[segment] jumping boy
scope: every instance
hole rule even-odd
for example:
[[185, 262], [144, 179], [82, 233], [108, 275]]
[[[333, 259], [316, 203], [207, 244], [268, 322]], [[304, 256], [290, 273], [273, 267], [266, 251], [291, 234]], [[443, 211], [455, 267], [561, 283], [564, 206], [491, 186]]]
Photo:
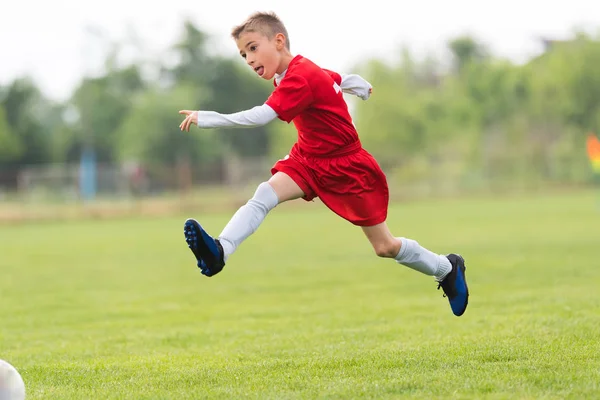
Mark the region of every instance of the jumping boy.
[[232, 34], [241, 55], [257, 75], [266, 80], [274, 79], [275, 89], [263, 105], [233, 114], [221, 114], [216, 112], [184, 110], [180, 111], [186, 117], [180, 125], [181, 131], [188, 131], [193, 123], [202, 128], [262, 126], [278, 118], [288, 123], [293, 121], [298, 133], [298, 139], [288, 155], [272, 167], [272, 177], [266, 182], [259, 184], [253, 197], [235, 213], [218, 238], [211, 237], [196, 220], [188, 219], [183, 226], [187, 244], [192, 251], [203, 274], [210, 277], [220, 272], [237, 247], [257, 229], [268, 213], [280, 203], [300, 198], [309, 201], [317, 197], [331, 210], [354, 225], [361, 227], [379, 257], [393, 258], [397, 262], [427, 275], [434, 276], [448, 299], [453, 313], [459, 317], [466, 311], [469, 295], [465, 275], [465, 260], [457, 254], [440, 255], [427, 250], [412, 239], [393, 237], [386, 223], [389, 196], [386, 178], [375, 159], [362, 146], [342, 93], [350, 93], [366, 101], [370, 96], [372, 89], [370, 84], [358, 75], [342, 75], [322, 68], [300, 55], [293, 56], [290, 50], [289, 36], [283, 23], [275, 14], [258, 12], [252, 15], [242, 24], [233, 29]]

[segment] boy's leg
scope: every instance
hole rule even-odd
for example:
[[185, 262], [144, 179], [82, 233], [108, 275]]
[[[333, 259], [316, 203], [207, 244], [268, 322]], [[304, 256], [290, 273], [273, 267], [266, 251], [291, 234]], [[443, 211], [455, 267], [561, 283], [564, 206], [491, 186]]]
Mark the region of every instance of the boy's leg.
[[188, 245], [196, 257], [198, 266], [204, 275], [211, 276], [221, 271], [227, 259], [243, 241], [255, 231], [265, 218], [268, 212], [278, 204], [290, 200], [303, 197], [304, 193], [296, 183], [288, 175], [278, 171], [268, 182], [261, 183], [256, 190], [254, 196], [236, 212], [224, 229], [219, 238], [215, 239], [208, 234], [196, 220], [188, 219], [185, 223], [184, 232]]
[[449, 300], [453, 313], [458, 316], [463, 315], [468, 303], [468, 288], [466, 282], [464, 261], [461, 256], [453, 254], [446, 256], [436, 254], [420, 246], [418, 242], [410, 239], [394, 237], [385, 222], [377, 225], [361, 228], [371, 243], [377, 255], [381, 257], [393, 258], [399, 263], [430, 276], [434, 276], [439, 283], [438, 288], [442, 287]]
[[259, 185], [252, 199], [251, 199], [236, 212], [219, 236], [219, 239], [223, 247], [225, 260], [227, 259], [246, 238], [256, 231], [270, 210], [271, 210], [278, 204], [303, 197], [304, 193], [296, 183], [286, 174], [282, 172], [277, 172], [270, 178], [268, 182], [264, 182]]
[[377, 255], [381, 257], [393, 258], [399, 263], [406, 266], [428, 275], [433, 276], [439, 281], [443, 280], [447, 274], [451, 271], [451, 264], [446, 257], [432, 252], [422, 247], [415, 241], [410, 239], [394, 237], [385, 222], [377, 225], [362, 228], [365, 234], [371, 243]]

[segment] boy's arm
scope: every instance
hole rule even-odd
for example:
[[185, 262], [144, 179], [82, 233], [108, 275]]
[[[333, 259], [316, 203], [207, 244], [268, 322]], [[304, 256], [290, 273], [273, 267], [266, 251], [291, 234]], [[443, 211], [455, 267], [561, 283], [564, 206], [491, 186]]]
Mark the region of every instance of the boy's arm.
[[350, 94], [355, 95], [364, 100], [367, 100], [370, 96], [372, 92], [372, 85], [367, 81], [360, 76], [355, 74], [340, 74], [341, 78], [341, 82], [340, 86], [343, 92]]
[[213, 111], [200, 111], [182, 110], [178, 113], [187, 115], [185, 119], [180, 125], [181, 130], [189, 131], [190, 124], [196, 124], [200, 128], [237, 127], [253, 127], [265, 125], [273, 120], [277, 118], [277, 113], [267, 104], [255, 107], [251, 109], [231, 114], [223, 114]]
[[360, 76], [355, 74], [339, 74], [333, 71], [326, 69], [322, 69], [329, 74], [340, 87], [344, 93], [355, 95], [363, 100], [367, 100], [372, 92], [372, 85]]

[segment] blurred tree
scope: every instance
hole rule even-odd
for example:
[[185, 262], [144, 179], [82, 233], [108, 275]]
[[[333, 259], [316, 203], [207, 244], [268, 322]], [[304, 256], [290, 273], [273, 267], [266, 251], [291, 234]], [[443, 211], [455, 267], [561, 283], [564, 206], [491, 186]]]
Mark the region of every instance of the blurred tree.
[[42, 119], [45, 111], [50, 107], [49, 102], [41, 93], [31, 80], [25, 78], [13, 81], [3, 92], [0, 102], [0, 107], [3, 111], [0, 120], [4, 120], [4, 128], [0, 128], [3, 132], [0, 136], [7, 146], [7, 151], [3, 152], [6, 158], [0, 158], [0, 163], [6, 165], [29, 164], [41, 163], [49, 161], [51, 157], [51, 152], [48, 145], [50, 141], [52, 126]]
[[[579, 33], [574, 40], [551, 42], [545, 53], [521, 66], [494, 56], [477, 38], [462, 36], [447, 42], [453, 65], [447, 71], [441, 70], [444, 63], [430, 56], [418, 60], [405, 48], [399, 52], [399, 62], [369, 60], [355, 69], [374, 85], [374, 94], [367, 103], [347, 96], [362, 142], [394, 176], [415, 181], [435, 176], [441, 181], [481, 184], [491, 180], [530, 185], [540, 181], [583, 182], [592, 177], [583, 151], [586, 134], [600, 130], [600, 39]], [[66, 104], [55, 104], [45, 99], [30, 80], [18, 79], [0, 91], [0, 167], [52, 161], [78, 161], [85, 146], [94, 147], [99, 161], [111, 162], [133, 160], [149, 165], [178, 165], [182, 171], [233, 155], [239, 157], [284, 156], [297, 138], [294, 127], [279, 121], [254, 129], [223, 129], [182, 133], [177, 127], [183, 118], [176, 111], [185, 108], [232, 113], [262, 104], [273, 88], [272, 83], [259, 79], [237, 56], [229, 58], [210, 54], [207, 34], [187, 20], [181, 38], [161, 59], [152, 60], [141, 50], [139, 58], [124, 68], [118, 63], [121, 46], [114, 45], [106, 58], [104, 74], [83, 79]], [[156, 80], [144, 80], [143, 71], [162, 72]]]
[[[200, 87], [210, 87], [210, 82], [212, 82], [218, 70], [218, 63], [208, 53], [207, 49], [208, 35], [195, 26], [190, 20], [185, 20], [183, 26], [183, 35], [180, 41], [175, 44], [172, 48], [172, 52], [176, 58], [176, 63], [172, 68], [165, 67], [162, 69], [163, 73], [163, 78], [178, 84], [187, 84], [196, 85]], [[202, 95], [201, 99], [205, 99]]]
[[[224, 113], [231, 113], [251, 108], [264, 102], [272, 88], [272, 84], [262, 81], [245, 69], [242, 59], [236, 59], [211, 56], [207, 49], [208, 36], [199, 29], [190, 21], [185, 21], [182, 39], [174, 45], [172, 51], [178, 61], [173, 67], [163, 67], [163, 76], [174, 86], [188, 86], [194, 89], [191, 101], [183, 108], [203, 110], [212, 110]], [[252, 157], [266, 155], [269, 150], [269, 133], [271, 126], [248, 129], [219, 129], [217, 137], [225, 145], [221, 147], [243, 157]]]
[[[240, 60], [224, 59], [218, 59], [219, 69], [211, 84], [214, 95], [210, 104], [210, 108], [225, 113], [231, 113], [245, 110], [264, 103], [273, 87], [271, 82], [264, 81], [255, 74], [251, 74], [249, 68]], [[269, 133], [279, 121], [275, 121], [268, 126], [256, 127], [249, 129], [232, 128], [228, 129], [221, 129], [219, 135], [224, 144], [236, 154], [243, 157], [258, 157], [268, 154], [270, 144]]]
[[186, 107], [197, 94], [188, 86], [179, 86], [167, 91], [163, 91], [156, 89], [146, 91], [138, 99], [132, 111], [125, 119], [117, 132], [120, 159], [125, 162], [130, 161], [138, 162], [153, 175], [158, 176], [169, 174], [169, 167], [175, 167], [170, 173], [176, 172], [176, 177], [172, 176], [169, 180], [178, 182], [177, 186], [183, 190], [190, 189], [192, 182], [192, 165], [206, 165], [219, 159], [222, 152], [220, 141], [216, 140], [214, 132], [201, 132], [193, 126], [190, 132], [181, 132], [179, 127], [182, 117], [176, 112]]
[[213, 161], [219, 157], [221, 148], [213, 132], [201, 132], [193, 127], [190, 132], [181, 132], [179, 127], [182, 117], [176, 112], [184, 108], [197, 94], [188, 86], [179, 86], [168, 91], [148, 90], [139, 96], [131, 113], [125, 118], [116, 135], [118, 139], [119, 158], [124, 161], [133, 160], [142, 162], [146, 165], [176, 165], [179, 160], [184, 158], [192, 162]]
[[0, 108], [0, 166], [5, 165], [19, 158], [24, 153], [24, 144], [20, 139], [13, 131], [6, 118], [6, 114], [3, 108]]
[[528, 145], [538, 144], [540, 156], [545, 161], [544, 174], [556, 180], [581, 181], [591, 179], [592, 174], [586, 164], [583, 150], [586, 136], [590, 132], [600, 132], [600, 70], [596, 67], [600, 62], [600, 41], [580, 32], [573, 40], [561, 41], [546, 41], [548, 50], [524, 67], [527, 73], [527, 82], [531, 96], [528, 108], [531, 118], [531, 124]]
[[470, 64], [480, 62], [488, 58], [488, 51], [485, 46], [474, 38], [468, 35], [466, 36], [461, 36], [453, 39], [448, 42], [448, 47], [453, 56], [454, 62], [454, 70], [459, 73], [464, 70], [465, 67]]
[[[491, 57], [487, 49], [474, 38], [460, 37], [450, 41], [448, 45], [454, 60], [453, 74], [439, 74], [439, 69], [427, 67], [425, 63], [436, 64], [430, 60], [417, 62], [405, 51], [398, 65], [373, 60], [359, 71], [374, 84], [374, 94], [367, 103], [359, 102], [356, 109], [357, 122], [363, 143], [385, 164], [403, 171], [403, 178], [419, 176], [447, 175], [457, 171], [467, 180], [527, 182], [552, 179], [576, 179], [563, 171], [581, 170], [584, 132], [598, 129], [600, 97], [600, 75], [595, 67], [600, 61], [600, 43], [581, 36], [574, 42], [563, 43], [552, 48], [543, 56], [526, 65], [516, 65], [505, 60]], [[429, 80], [419, 76], [426, 70], [434, 71]], [[445, 167], [441, 170], [435, 168], [440, 160]]]
[[117, 140], [115, 133], [133, 105], [135, 95], [146, 89], [137, 66], [133, 65], [120, 69], [111, 69], [104, 76], [84, 79], [74, 93], [70, 102], [72, 106], [71, 113], [73, 117], [73, 121], [68, 128], [61, 129], [59, 138], [62, 157], [69, 161], [77, 161], [84, 146], [93, 148], [96, 154], [96, 159], [100, 162], [111, 162], [116, 160], [118, 156], [118, 150], [115, 144]]

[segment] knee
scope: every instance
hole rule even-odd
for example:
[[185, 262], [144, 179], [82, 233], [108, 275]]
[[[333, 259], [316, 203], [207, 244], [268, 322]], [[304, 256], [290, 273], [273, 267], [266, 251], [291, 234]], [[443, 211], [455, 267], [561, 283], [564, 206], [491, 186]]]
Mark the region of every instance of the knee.
[[385, 258], [394, 258], [399, 253], [400, 245], [394, 241], [390, 240], [391, 241], [384, 241], [373, 244], [374, 250], [377, 256]]
[[246, 203], [250, 206], [257, 207], [261, 209], [266, 213], [273, 209], [278, 203], [278, 199], [276, 194], [272, 187], [266, 182], [262, 182], [257, 188], [253, 197]]

